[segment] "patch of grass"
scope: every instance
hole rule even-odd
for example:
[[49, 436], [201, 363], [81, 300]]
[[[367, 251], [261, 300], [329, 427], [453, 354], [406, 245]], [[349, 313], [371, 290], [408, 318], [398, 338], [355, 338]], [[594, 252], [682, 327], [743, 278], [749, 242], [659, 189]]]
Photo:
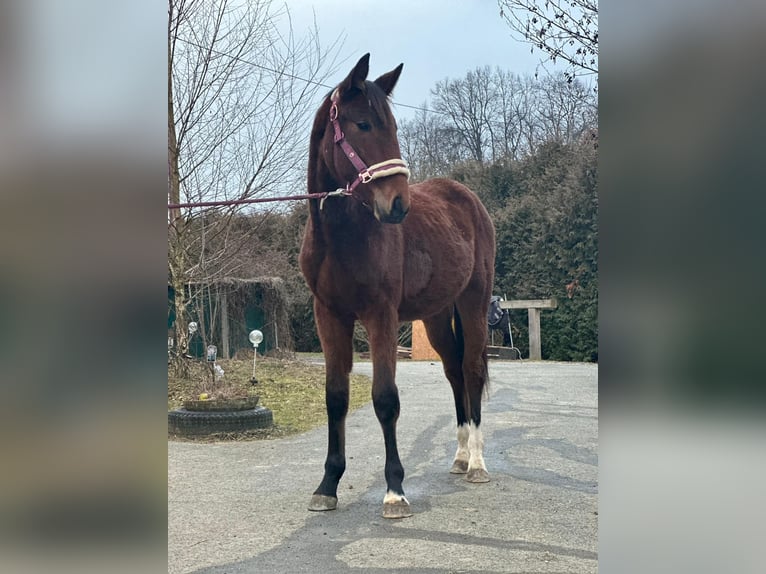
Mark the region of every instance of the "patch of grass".
[[[217, 385], [226, 385], [228, 394], [256, 394], [260, 396], [259, 404], [272, 410], [275, 428], [223, 436], [211, 436], [203, 440], [275, 438], [303, 432], [327, 424], [324, 392], [325, 366], [301, 359], [293, 360], [258, 357], [256, 367], [257, 385], [251, 385], [252, 361], [242, 360], [222, 360], [217, 363], [226, 371], [222, 382]], [[201, 379], [205, 375], [204, 364], [193, 370], [193, 380], [183, 380], [170, 375], [168, 381], [168, 410], [179, 409], [184, 401], [198, 398]], [[368, 403], [371, 399], [371, 379], [363, 375], [350, 374], [350, 412]]]

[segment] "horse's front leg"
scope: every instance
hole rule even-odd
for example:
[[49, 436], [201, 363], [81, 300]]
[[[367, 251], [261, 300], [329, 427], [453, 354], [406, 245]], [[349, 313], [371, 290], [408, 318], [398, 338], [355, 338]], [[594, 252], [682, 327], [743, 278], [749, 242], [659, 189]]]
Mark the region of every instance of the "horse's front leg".
[[345, 422], [349, 401], [349, 376], [352, 366], [352, 342], [354, 317], [338, 317], [316, 299], [314, 305], [316, 323], [325, 359], [326, 377], [326, 404], [328, 420], [328, 447], [323, 479], [311, 498], [309, 510], [316, 511], [334, 510], [337, 506], [337, 487], [346, 467], [345, 452]]
[[383, 432], [386, 458], [385, 467], [385, 477], [387, 485], [387, 491], [384, 498], [383, 513], [384, 518], [404, 518], [412, 515], [409, 503], [405, 497], [402, 485], [404, 474], [404, 470], [400, 460], [397, 446], [396, 427], [400, 409], [398, 390], [395, 381], [398, 321], [396, 309], [387, 311], [361, 319], [368, 333], [373, 364], [373, 378], [372, 395], [375, 412]]

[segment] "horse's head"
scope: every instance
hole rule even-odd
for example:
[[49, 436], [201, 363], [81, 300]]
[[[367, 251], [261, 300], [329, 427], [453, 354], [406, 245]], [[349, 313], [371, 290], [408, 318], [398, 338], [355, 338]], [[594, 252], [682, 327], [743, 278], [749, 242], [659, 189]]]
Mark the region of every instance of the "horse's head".
[[397, 137], [397, 127], [388, 100], [403, 68], [403, 64], [373, 81], [366, 81], [369, 65], [369, 54], [365, 54], [331, 94], [319, 112], [324, 118], [318, 116], [315, 125], [324, 122], [318, 155], [331, 178], [340, 186], [346, 186], [360, 200], [371, 207], [376, 218], [383, 223], [401, 223], [410, 208], [410, 196], [408, 183], [409, 171], [402, 160]]

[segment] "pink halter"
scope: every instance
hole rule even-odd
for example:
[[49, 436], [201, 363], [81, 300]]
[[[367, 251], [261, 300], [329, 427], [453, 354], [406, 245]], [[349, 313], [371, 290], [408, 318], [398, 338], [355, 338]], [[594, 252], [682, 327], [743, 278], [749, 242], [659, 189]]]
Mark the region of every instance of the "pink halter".
[[338, 120], [338, 109], [339, 93], [336, 87], [331, 96], [331, 104], [329, 115], [334, 131], [334, 142], [339, 145], [349, 160], [358, 172], [356, 179], [347, 185], [343, 194], [351, 195], [356, 187], [361, 183], [367, 183], [373, 180], [397, 174], [405, 174], [409, 180], [410, 172], [405, 161], [397, 158], [383, 161], [368, 167], [346, 140]]

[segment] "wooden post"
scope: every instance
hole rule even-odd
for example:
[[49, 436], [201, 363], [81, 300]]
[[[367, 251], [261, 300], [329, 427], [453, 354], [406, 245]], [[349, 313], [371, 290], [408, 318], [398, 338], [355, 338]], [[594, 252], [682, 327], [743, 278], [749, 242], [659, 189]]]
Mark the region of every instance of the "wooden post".
[[220, 293], [221, 332], [222, 344], [222, 354], [225, 359], [230, 359], [229, 334], [228, 295], [227, 297], [226, 285]]
[[412, 326], [412, 347], [411, 356], [412, 360], [423, 360], [440, 361], [441, 359], [431, 345], [427, 337], [424, 323], [421, 321], [413, 321]]
[[500, 307], [504, 309], [528, 309], [529, 341], [529, 360], [541, 360], [541, 340], [540, 309], [553, 309], [557, 308], [557, 301], [554, 297], [550, 299], [518, 300], [500, 301]]
[[528, 310], [529, 345], [529, 360], [541, 360], [541, 343], [540, 320], [540, 308], [530, 307]]

